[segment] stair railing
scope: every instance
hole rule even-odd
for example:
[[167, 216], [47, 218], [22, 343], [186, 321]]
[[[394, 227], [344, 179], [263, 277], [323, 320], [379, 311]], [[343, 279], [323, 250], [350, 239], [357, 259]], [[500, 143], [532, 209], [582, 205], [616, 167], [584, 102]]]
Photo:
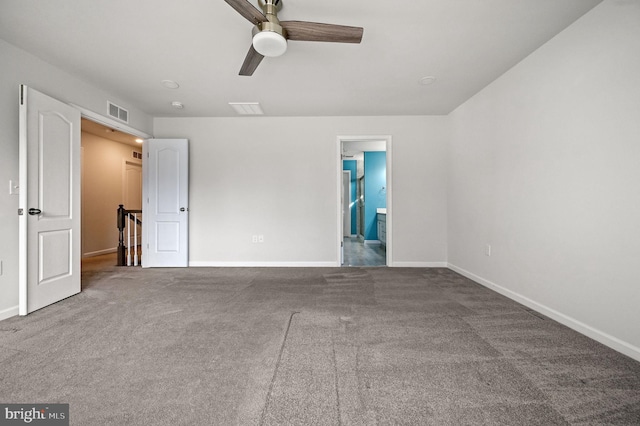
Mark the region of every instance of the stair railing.
[[[142, 222], [141, 218], [142, 210], [128, 210], [124, 208], [124, 205], [120, 204], [117, 210], [117, 227], [119, 231], [119, 242], [117, 252], [117, 266], [138, 266], [140, 263], [140, 257], [138, 254], [138, 225], [142, 226]], [[133, 229], [133, 244], [132, 241], [132, 227]], [[125, 228], [126, 230], [126, 245], [125, 242]]]

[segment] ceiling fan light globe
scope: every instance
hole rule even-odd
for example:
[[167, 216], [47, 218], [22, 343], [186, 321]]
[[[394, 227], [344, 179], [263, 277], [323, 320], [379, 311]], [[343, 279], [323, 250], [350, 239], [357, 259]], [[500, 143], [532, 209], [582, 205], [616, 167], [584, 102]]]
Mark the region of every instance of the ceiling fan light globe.
[[253, 37], [253, 46], [256, 51], [262, 55], [268, 57], [275, 57], [280, 56], [286, 52], [287, 48], [287, 42], [285, 38], [277, 32], [271, 31], [263, 31], [256, 33]]

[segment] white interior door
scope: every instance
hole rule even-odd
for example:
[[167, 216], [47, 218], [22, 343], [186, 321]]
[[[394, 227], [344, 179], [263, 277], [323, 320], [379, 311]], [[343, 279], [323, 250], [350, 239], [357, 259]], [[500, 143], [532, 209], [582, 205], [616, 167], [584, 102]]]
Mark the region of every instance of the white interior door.
[[[126, 160], [124, 161], [123, 180], [123, 200], [125, 209], [130, 210], [142, 210], [142, 164]], [[135, 234], [137, 238], [134, 244], [138, 245], [142, 245], [142, 226], [136, 223], [135, 226], [136, 230]], [[140, 214], [138, 214], [136, 219], [141, 220], [142, 218]], [[134, 225], [133, 221], [128, 225]]]
[[125, 161], [124, 168], [123, 191], [124, 207], [128, 210], [142, 210], [142, 164]]
[[25, 86], [20, 86], [20, 180], [21, 184], [19, 208], [21, 213], [19, 221], [20, 226], [19, 253], [20, 260], [19, 283], [19, 314], [24, 315], [80, 292], [81, 288], [80, 273], [80, 189], [81, 179], [80, 136], [81, 114], [77, 109]]
[[188, 266], [188, 139], [150, 139], [144, 142], [143, 155], [147, 159], [143, 163], [143, 226], [144, 230], [143, 239], [146, 245], [146, 255], [143, 259], [142, 267], [181, 267]]

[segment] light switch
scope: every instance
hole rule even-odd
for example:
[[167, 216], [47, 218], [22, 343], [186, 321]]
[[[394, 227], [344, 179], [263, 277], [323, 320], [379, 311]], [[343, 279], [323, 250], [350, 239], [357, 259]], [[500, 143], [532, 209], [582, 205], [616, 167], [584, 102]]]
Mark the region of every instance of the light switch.
[[19, 185], [17, 181], [11, 180], [10, 181], [10, 195], [20, 194], [19, 193]]

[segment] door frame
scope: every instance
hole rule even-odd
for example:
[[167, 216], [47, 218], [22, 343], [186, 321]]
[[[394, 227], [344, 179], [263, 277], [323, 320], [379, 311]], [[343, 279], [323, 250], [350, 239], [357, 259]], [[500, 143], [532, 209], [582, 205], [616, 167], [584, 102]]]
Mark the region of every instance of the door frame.
[[[76, 104], [72, 103], [68, 104], [80, 111], [81, 117], [113, 129], [116, 129], [120, 131], [145, 140], [148, 139], [153, 138], [153, 136], [144, 132], [124, 124], [104, 115], [100, 114]], [[134, 162], [129, 159], [123, 159], [122, 170], [123, 175], [122, 180], [124, 185], [125, 178], [124, 175], [127, 162], [142, 166], [143, 168], [144, 158], [141, 158], [138, 163]], [[81, 169], [81, 186], [84, 185], [84, 171]], [[83, 218], [82, 205], [82, 188], [80, 192], [81, 216]], [[122, 188], [123, 193], [122, 197], [124, 201], [124, 188]], [[137, 238], [142, 239], [141, 234]], [[82, 136], [80, 139], [80, 143], [82, 143]], [[84, 252], [83, 250], [80, 261]], [[82, 240], [82, 232], [81, 234], [81, 242]], [[85, 164], [82, 161], [81, 164]], [[142, 144], [140, 148], [142, 149]]]
[[144, 132], [124, 124], [104, 115], [100, 114], [76, 104], [72, 103], [68, 104], [80, 111], [81, 117], [103, 125], [135, 136], [144, 140], [147, 139], [153, 138], [153, 136]]
[[386, 263], [387, 268], [393, 266], [393, 215], [392, 202], [393, 198], [392, 193], [392, 135], [338, 135], [336, 139], [336, 151], [335, 155], [336, 161], [336, 197], [338, 202], [336, 211], [337, 215], [336, 226], [336, 262], [337, 266], [341, 266], [341, 261], [343, 245], [343, 221], [341, 204], [342, 200], [342, 143], [348, 141], [368, 142], [381, 141], [385, 141], [386, 159], [386, 192], [387, 218], [386, 216], [387, 228]]

